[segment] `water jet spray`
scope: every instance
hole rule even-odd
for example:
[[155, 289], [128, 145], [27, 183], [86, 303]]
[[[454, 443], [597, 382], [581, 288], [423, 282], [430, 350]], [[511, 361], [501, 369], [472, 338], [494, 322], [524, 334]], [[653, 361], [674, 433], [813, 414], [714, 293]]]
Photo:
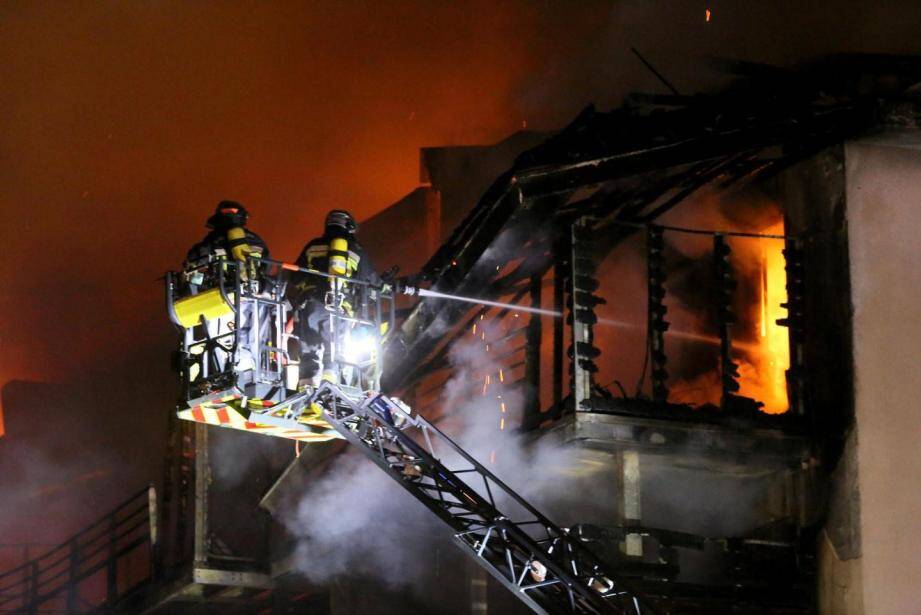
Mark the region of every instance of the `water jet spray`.
[[552, 310], [532, 307], [522, 306], [516, 304], [494, 301], [480, 298], [449, 294], [427, 289], [408, 286], [402, 288], [404, 294], [412, 296], [426, 297], [446, 299], [456, 301], [502, 308], [509, 309], [516, 311], [554, 317], [560, 317], [562, 313]]

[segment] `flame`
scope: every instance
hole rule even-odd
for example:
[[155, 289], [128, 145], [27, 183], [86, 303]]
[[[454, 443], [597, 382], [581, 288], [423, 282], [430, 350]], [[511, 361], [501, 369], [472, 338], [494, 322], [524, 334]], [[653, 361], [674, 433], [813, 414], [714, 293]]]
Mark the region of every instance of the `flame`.
[[768, 273], [767, 257], [763, 250], [760, 262], [760, 274], [759, 278], [760, 284], [760, 320], [759, 333], [761, 338], [765, 338], [767, 334], [768, 290], [767, 271]]
[[705, 11], [705, 21], [709, 23], [711, 20], [711, 11], [708, 7]]
[[[777, 320], [786, 316], [785, 310], [781, 305], [787, 301], [785, 261], [782, 253], [783, 241], [774, 239], [759, 239], [757, 248], [759, 252], [760, 295], [757, 309], [760, 313], [757, 343], [746, 349], [745, 360], [740, 360], [740, 376], [741, 394], [764, 402], [764, 411], [771, 414], [784, 413], [788, 408], [788, 399], [786, 387], [786, 372], [790, 363], [788, 329], [777, 324]], [[778, 222], [763, 233], [782, 235], [784, 231], [783, 222]]]
[[[733, 331], [732, 358], [739, 366], [739, 395], [763, 402], [763, 411], [770, 414], [779, 414], [787, 411], [789, 405], [786, 387], [786, 372], [790, 363], [788, 329], [777, 324], [777, 320], [786, 316], [785, 309], [780, 306], [786, 302], [786, 274], [782, 240], [762, 238], [758, 239], [740, 239], [733, 242], [733, 261], [737, 269], [737, 275], [757, 275], [757, 297], [750, 303], [754, 318], [748, 320], [756, 324], [752, 341], [742, 341], [742, 331]], [[691, 379], [675, 382], [670, 388], [670, 400], [677, 403], [687, 403], [695, 406], [709, 403], [718, 404], [722, 393], [722, 387], [718, 370]], [[667, 335], [718, 345], [718, 338], [707, 335], [670, 330]], [[782, 221], [760, 231], [764, 234], [783, 235], [784, 229]]]

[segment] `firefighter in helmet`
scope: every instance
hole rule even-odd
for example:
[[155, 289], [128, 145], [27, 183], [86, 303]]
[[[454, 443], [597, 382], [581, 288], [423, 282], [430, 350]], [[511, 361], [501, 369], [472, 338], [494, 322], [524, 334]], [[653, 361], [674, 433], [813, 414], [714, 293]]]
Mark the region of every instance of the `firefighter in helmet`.
[[244, 262], [249, 255], [268, 257], [269, 251], [264, 241], [255, 233], [246, 228], [249, 215], [245, 207], [240, 203], [227, 200], [218, 204], [213, 215], [207, 220], [206, 225], [210, 230], [203, 240], [194, 245], [189, 251], [185, 261], [187, 265], [199, 263], [210, 256], [218, 255], [222, 252], [229, 258]]
[[[255, 233], [246, 228], [249, 215], [245, 207], [238, 202], [226, 200], [220, 202], [206, 222], [209, 233], [188, 251], [185, 262], [187, 294], [195, 295], [215, 283], [207, 277], [223, 269], [210, 267], [202, 268], [212, 259], [224, 259], [241, 263], [241, 279], [258, 281], [255, 261], [249, 260], [249, 257], [268, 257], [269, 251], [264, 241]], [[243, 313], [234, 316], [229, 314], [209, 318], [205, 324], [208, 336], [213, 342], [211, 353], [216, 369], [221, 372], [225, 369], [231, 351], [233, 327], [238, 325], [242, 339], [249, 340], [249, 333], [255, 318], [259, 318], [262, 323], [266, 318], [266, 314], [256, 314], [257, 308], [254, 304], [241, 306]], [[233, 368], [237, 373], [254, 368], [254, 359], [251, 349], [244, 343], [238, 350]], [[261, 326], [260, 331], [265, 332], [269, 328]]]
[[[314, 386], [319, 386], [321, 378], [338, 382], [339, 375], [329, 358], [331, 332], [327, 322], [326, 296], [330, 290], [332, 281], [328, 278], [312, 275], [305, 275], [295, 283], [288, 284], [288, 296], [294, 312], [293, 331], [300, 341], [300, 377]], [[365, 281], [375, 285], [381, 284], [381, 280], [355, 236], [358, 226], [349, 211], [331, 210], [326, 217], [324, 235], [308, 242], [302, 250], [296, 262], [298, 266], [342, 277]], [[346, 297], [343, 307], [348, 313], [354, 306], [355, 285], [344, 284], [343, 289]]]

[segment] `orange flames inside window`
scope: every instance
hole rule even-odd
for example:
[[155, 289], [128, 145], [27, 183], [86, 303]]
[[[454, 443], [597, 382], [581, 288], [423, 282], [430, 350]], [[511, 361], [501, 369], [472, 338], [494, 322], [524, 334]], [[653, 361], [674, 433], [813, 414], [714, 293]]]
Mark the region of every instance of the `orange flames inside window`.
[[[743, 323], [737, 322], [732, 331], [732, 357], [739, 367], [739, 395], [763, 402], [763, 412], [780, 415], [788, 410], [788, 399], [786, 385], [786, 372], [790, 362], [788, 329], [777, 324], [777, 320], [787, 316], [786, 309], [780, 306], [787, 301], [785, 261], [782, 252], [785, 243], [779, 239], [746, 239], [738, 238], [731, 241], [733, 263], [737, 276], [757, 276], [754, 301], [748, 302], [756, 312], [744, 322], [754, 322], [754, 330], [749, 332], [739, 330]], [[714, 370], [690, 380], [681, 380], [671, 384], [670, 401], [694, 405], [719, 404], [722, 390], [718, 371]], [[717, 345], [720, 339], [711, 335], [674, 331], [668, 331], [670, 335]], [[770, 235], [782, 235], [784, 231], [783, 223], [779, 222], [760, 232]]]
[[[788, 329], [777, 324], [777, 320], [786, 317], [786, 309], [780, 306], [787, 301], [785, 263], [782, 251], [784, 241], [775, 239], [760, 239], [755, 241], [751, 251], [746, 254], [747, 258], [757, 258], [759, 279], [757, 332], [755, 344], [743, 346], [737, 360], [740, 365], [740, 394], [764, 402], [764, 411], [773, 414], [784, 413], [788, 408], [786, 381], [786, 371], [790, 366]], [[764, 234], [783, 234], [783, 223], [781, 222], [765, 230]]]

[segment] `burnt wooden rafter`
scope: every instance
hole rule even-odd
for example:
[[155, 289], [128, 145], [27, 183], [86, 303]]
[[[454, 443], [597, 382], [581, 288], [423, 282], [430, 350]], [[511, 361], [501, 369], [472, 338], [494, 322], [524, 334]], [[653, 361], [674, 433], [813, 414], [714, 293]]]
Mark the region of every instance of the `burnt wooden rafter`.
[[[712, 99], [709, 106], [697, 101], [687, 107], [645, 115], [630, 107], [603, 114], [588, 108], [560, 133], [518, 157], [514, 168], [500, 177], [421, 271], [438, 291], [479, 296], [508, 291], [505, 281], [497, 286], [496, 271], [510, 256], [501, 250], [490, 250], [499, 240], [515, 246], [515, 258], [522, 255], [529, 229], [545, 227], [561, 215], [569, 220], [588, 214], [597, 219], [597, 228], [608, 228], [598, 249], [600, 257], [637, 229], [616, 224], [621, 221], [650, 222], [703, 186], [720, 178], [728, 182], [763, 173], [867, 129], [876, 114], [873, 100], [847, 99], [832, 103], [799, 97], [745, 104], [736, 92], [727, 100]], [[422, 374], [419, 369], [443, 340], [443, 332], [456, 326], [470, 310], [467, 305], [444, 301], [425, 301], [413, 308], [402, 325], [399, 342], [388, 345], [384, 389], [396, 390]], [[577, 192], [594, 187], [598, 188], [587, 199], [569, 202]], [[552, 265], [552, 259], [541, 244], [543, 272]]]

